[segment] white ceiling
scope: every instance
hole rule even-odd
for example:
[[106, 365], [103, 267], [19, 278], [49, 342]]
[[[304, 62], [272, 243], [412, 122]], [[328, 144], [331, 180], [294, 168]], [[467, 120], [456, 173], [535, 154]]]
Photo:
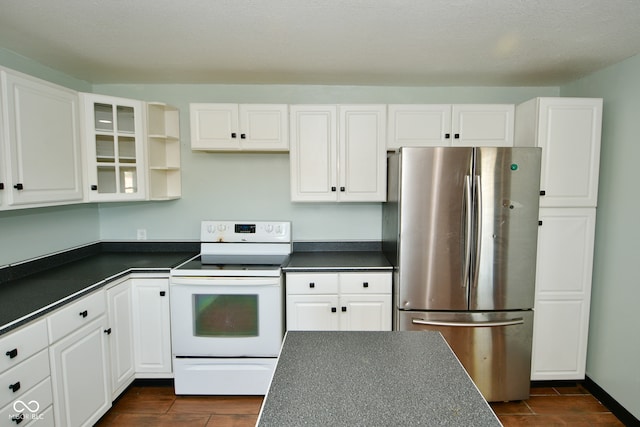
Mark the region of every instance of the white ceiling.
[[483, 85], [517, 86], [558, 85], [575, 79], [634, 55], [640, 52], [640, 1], [635, 0], [112, 0], [0, 0], [0, 46], [78, 78], [94, 83], [256, 83], [474, 86]]

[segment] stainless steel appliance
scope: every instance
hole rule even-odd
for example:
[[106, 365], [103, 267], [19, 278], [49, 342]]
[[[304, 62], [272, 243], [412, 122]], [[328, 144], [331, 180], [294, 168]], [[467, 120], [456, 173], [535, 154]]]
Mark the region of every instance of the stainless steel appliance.
[[289, 222], [225, 221], [201, 221], [201, 254], [172, 270], [170, 282], [170, 310], [175, 394], [222, 394], [229, 395], [250, 394], [261, 395], [266, 393], [275, 367], [283, 336], [283, 292], [281, 268], [291, 252], [291, 228]]
[[402, 148], [388, 158], [388, 199], [383, 208], [383, 249], [394, 266], [394, 326], [396, 330], [437, 330], [441, 332], [486, 399], [490, 401], [500, 401], [526, 399], [529, 395], [534, 294], [539, 198], [540, 148], [458, 147], [433, 147], [429, 148]]

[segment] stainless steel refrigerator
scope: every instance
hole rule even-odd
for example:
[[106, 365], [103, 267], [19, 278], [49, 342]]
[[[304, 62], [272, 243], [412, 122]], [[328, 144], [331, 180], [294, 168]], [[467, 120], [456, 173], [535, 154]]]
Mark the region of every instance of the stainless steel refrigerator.
[[529, 395], [538, 219], [540, 166], [540, 148], [478, 147], [429, 147], [424, 148], [402, 148], [388, 157], [388, 198], [383, 207], [383, 249], [394, 267], [394, 329], [399, 330], [436, 330], [441, 332], [487, 401], [525, 400]]

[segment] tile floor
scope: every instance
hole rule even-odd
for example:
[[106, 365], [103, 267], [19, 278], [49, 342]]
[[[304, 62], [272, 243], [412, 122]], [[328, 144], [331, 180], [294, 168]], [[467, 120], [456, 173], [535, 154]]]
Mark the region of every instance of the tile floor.
[[[133, 385], [114, 404], [110, 411], [103, 417], [97, 425], [102, 427], [109, 426], [171, 426], [234, 427], [255, 426], [263, 397], [249, 396], [175, 396], [171, 386], [161, 386]], [[559, 387], [532, 387], [530, 399], [523, 401], [491, 403], [492, 407], [505, 427], [518, 426], [572, 426], [576, 427], [597, 426], [625, 426], [614, 415], [588, 392], [583, 386], [579, 384]]]

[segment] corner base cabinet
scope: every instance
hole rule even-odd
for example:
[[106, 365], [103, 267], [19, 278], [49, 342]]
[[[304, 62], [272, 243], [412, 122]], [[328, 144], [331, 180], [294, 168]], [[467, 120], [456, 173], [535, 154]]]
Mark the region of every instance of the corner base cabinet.
[[391, 273], [369, 272], [295, 273], [286, 273], [286, 320], [287, 330], [325, 330], [365, 331], [367, 330], [390, 331], [392, 326], [391, 287]]

